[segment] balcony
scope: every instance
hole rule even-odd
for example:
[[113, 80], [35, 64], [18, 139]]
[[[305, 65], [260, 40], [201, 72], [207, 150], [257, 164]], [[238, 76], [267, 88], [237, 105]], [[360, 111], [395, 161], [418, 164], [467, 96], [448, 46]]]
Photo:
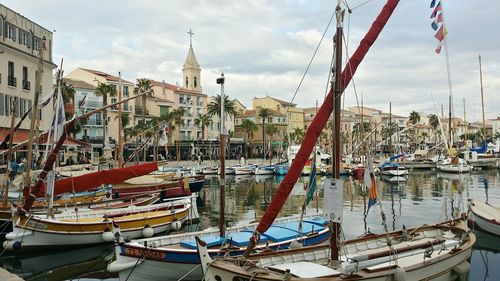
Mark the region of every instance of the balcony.
[[86, 125], [95, 126], [102, 126], [103, 124], [102, 119], [88, 119]]
[[23, 88], [24, 90], [28, 90], [29, 92], [30, 88], [30, 81], [24, 80], [23, 81]]
[[[135, 114], [138, 115], [142, 115], [143, 111], [143, 110], [142, 106], [136, 106], [135, 109]], [[146, 115], [149, 115], [149, 112], [146, 108]]]
[[102, 102], [94, 101], [86, 101], [85, 103], [85, 107], [90, 108], [99, 108], [103, 106], [103, 103]]
[[16, 77], [10, 76], [8, 76], [8, 85], [10, 86], [17, 87], [17, 81]]

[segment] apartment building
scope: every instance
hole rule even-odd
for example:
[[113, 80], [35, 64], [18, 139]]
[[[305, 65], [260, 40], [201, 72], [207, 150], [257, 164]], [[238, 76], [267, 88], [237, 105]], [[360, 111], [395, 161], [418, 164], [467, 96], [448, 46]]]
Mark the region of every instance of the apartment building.
[[[52, 53], [53, 36], [52, 32], [0, 3], [0, 136], [5, 136], [10, 128], [14, 99], [17, 99], [15, 114], [15, 122], [32, 106], [35, 93], [35, 77], [37, 72], [39, 51], [43, 53], [43, 71], [41, 79], [41, 94], [39, 100], [53, 92], [52, 83], [53, 71], [56, 66], [53, 62]], [[38, 111], [39, 130], [48, 130], [52, 116], [52, 108], [48, 106]], [[28, 119], [23, 122], [15, 137], [14, 142], [25, 140], [30, 126], [31, 114]], [[45, 44], [45, 49], [41, 48]]]
[[278, 99], [268, 96], [260, 98], [254, 98], [252, 101], [252, 106], [254, 109], [259, 107], [271, 109], [286, 115], [288, 122], [287, 130], [289, 133], [294, 131], [297, 128], [304, 129], [304, 112], [302, 108], [298, 108], [296, 104]]
[[[82, 68], [78, 68], [67, 74], [64, 78], [78, 81], [82, 81], [97, 87], [101, 83], [113, 85], [116, 91], [116, 96], [107, 96], [107, 104], [118, 102], [118, 96], [120, 92], [119, 85], [121, 85], [121, 95], [123, 100], [133, 94], [134, 83], [113, 75], [97, 70]], [[111, 146], [112, 148], [117, 143], [118, 137], [118, 106], [115, 106], [107, 109], [107, 120], [104, 120], [104, 127], [106, 131], [105, 147]], [[122, 109], [123, 119], [128, 122], [123, 122], [123, 128], [127, 128], [135, 124], [133, 118], [135, 103], [135, 99], [122, 103]]]
[[[82, 81], [65, 78], [62, 80], [67, 84], [72, 86], [75, 91], [74, 100], [74, 106], [73, 111], [76, 115], [80, 116], [90, 111], [103, 107], [103, 97], [95, 95], [96, 89], [95, 85]], [[104, 125], [102, 112], [91, 115], [82, 125], [81, 130], [75, 135], [76, 139], [84, 141], [92, 145], [94, 150], [101, 150], [103, 147], [103, 125]]]

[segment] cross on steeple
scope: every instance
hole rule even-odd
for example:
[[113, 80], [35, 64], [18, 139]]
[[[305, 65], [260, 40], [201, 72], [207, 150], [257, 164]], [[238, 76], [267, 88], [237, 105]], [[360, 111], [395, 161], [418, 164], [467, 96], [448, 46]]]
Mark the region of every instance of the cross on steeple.
[[186, 32], [189, 34], [190, 40], [190, 47], [192, 47], [192, 37], [194, 34], [190, 28], [189, 32]]

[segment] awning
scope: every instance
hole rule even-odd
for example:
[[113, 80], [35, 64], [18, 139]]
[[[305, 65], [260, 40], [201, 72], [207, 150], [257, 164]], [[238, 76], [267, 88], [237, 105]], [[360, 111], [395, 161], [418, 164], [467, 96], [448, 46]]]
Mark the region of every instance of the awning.
[[[86, 149], [92, 149], [92, 145], [86, 142], [74, 139], [75, 138], [70, 138], [68, 137], [65, 141], [63, 145], [67, 147], [78, 147]], [[13, 144], [16, 144], [21, 143], [25, 141], [29, 138], [29, 130], [23, 129], [18, 129], [14, 134]], [[9, 134], [10, 130], [9, 128], [0, 128], [0, 142]]]

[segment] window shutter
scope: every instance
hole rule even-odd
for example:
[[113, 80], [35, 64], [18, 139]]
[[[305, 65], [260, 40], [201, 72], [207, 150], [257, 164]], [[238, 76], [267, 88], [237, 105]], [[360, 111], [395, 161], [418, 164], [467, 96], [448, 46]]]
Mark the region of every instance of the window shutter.
[[4, 115], [4, 108], [5, 110], [4, 101], [4, 94], [2, 93], [0, 93], [0, 115]]

